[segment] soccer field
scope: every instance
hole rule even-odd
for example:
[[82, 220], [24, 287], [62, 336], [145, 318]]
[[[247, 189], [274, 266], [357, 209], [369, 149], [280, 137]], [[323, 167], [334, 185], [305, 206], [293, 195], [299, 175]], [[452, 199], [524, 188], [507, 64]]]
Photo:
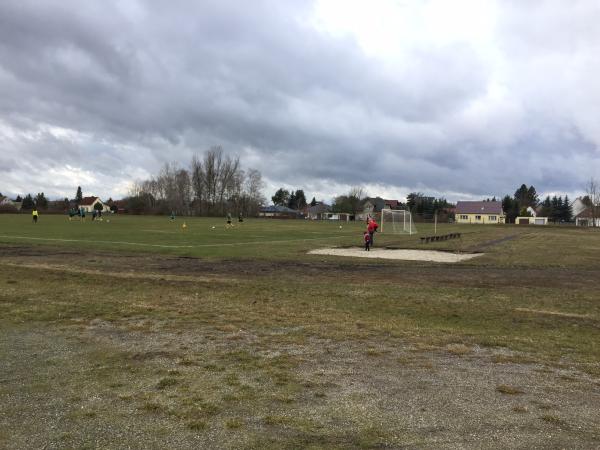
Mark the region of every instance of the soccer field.
[[418, 237], [434, 233], [431, 224], [417, 224], [418, 236], [377, 234], [375, 246], [483, 253], [473, 260], [451, 264], [347, 258], [306, 254], [314, 248], [361, 246], [364, 224], [273, 220], [248, 220], [227, 230], [223, 219], [110, 216], [110, 222], [70, 222], [63, 216], [42, 216], [36, 226], [27, 215], [0, 215], [0, 448], [257, 448], [540, 447], [593, 448], [600, 445], [600, 299], [597, 288], [600, 277], [600, 232], [568, 227], [473, 226], [439, 225], [438, 233], [461, 232], [462, 238], [423, 245]]
[[296, 253], [303, 253], [312, 248], [323, 246], [350, 245], [360, 245], [362, 238], [361, 231], [365, 226], [361, 223], [348, 223], [289, 220], [246, 219], [242, 223], [234, 222], [232, 228], [227, 228], [224, 218], [201, 218], [189, 217], [172, 220], [164, 216], [139, 216], [105, 215], [102, 221], [92, 221], [89, 217], [84, 221], [54, 215], [42, 216], [37, 224], [33, 224], [27, 215], [0, 215], [0, 242], [56, 245], [70, 247], [84, 247], [88, 249], [127, 251], [142, 251], [206, 257], [271, 257]]

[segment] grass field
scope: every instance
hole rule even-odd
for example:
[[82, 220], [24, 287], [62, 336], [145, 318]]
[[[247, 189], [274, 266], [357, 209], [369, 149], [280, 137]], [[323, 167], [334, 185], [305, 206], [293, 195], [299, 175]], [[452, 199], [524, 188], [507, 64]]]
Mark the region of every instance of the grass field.
[[27, 215], [0, 215], [0, 448], [297, 448], [500, 447], [595, 448], [600, 446], [600, 231], [567, 227], [474, 226], [440, 225], [437, 232], [462, 232], [462, 239], [421, 245], [418, 237], [433, 232], [430, 224], [417, 224], [418, 236], [376, 235], [376, 246], [484, 253], [475, 259], [456, 264], [358, 259], [307, 255], [308, 249], [360, 245], [363, 225], [297, 221], [251, 220], [226, 231], [223, 219], [194, 218], [171, 221], [163, 217], [114, 216], [109, 223], [71, 222], [60, 216], [43, 216], [35, 226]]

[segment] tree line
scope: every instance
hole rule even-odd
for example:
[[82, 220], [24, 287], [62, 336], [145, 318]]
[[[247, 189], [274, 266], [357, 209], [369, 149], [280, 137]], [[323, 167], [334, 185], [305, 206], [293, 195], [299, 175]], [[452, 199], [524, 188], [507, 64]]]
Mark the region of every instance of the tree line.
[[[305, 195], [304, 190], [300, 189], [289, 191], [283, 188], [279, 188], [271, 198], [274, 205], [279, 206], [284, 206], [296, 210], [301, 210], [307, 206], [307, 201]], [[314, 198], [310, 205], [314, 206], [316, 204], [316, 200]]]
[[255, 216], [265, 201], [261, 192], [263, 185], [261, 173], [254, 169], [243, 170], [238, 156], [226, 155], [220, 145], [209, 149], [202, 155], [195, 155], [192, 159], [189, 168], [183, 168], [174, 163], [166, 163], [157, 175], [145, 180], [134, 183], [130, 191], [130, 195], [124, 199], [128, 210], [133, 213], [145, 213], [213, 216], [224, 215], [228, 213]]
[[522, 184], [515, 192], [513, 196], [507, 195], [502, 199], [502, 208], [505, 213], [507, 222], [511, 223], [515, 221], [516, 217], [527, 217], [532, 216], [530, 208], [538, 215], [542, 217], [548, 217], [549, 220], [555, 222], [568, 222], [573, 219], [572, 204], [568, 196], [548, 196], [541, 202], [534, 186], [529, 186]]

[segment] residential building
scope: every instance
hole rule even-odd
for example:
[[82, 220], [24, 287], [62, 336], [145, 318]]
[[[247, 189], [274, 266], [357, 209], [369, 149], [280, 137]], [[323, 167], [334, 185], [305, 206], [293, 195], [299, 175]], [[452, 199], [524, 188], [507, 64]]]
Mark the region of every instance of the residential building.
[[276, 205], [271, 205], [273, 206], [264, 207], [260, 209], [259, 213], [259, 217], [272, 218], [299, 218], [303, 217], [302, 212], [284, 206]]
[[313, 206], [308, 206], [304, 209], [304, 213], [306, 218], [312, 220], [316, 220], [320, 219], [322, 214], [326, 213], [331, 211], [331, 207], [324, 203], [320, 202]]
[[92, 213], [95, 208], [96, 210], [96, 205], [100, 204], [103, 208], [102, 209], [103, 213], [111, 212], [109, 206], [102, 202], [99, 197], [90, 196], [92, 197], [84, 197], [78, 205], [79, 209], [84, 209], [88, 213]]
[[455, 221], [458, 223], [485, 224], [501, 224], [505, 223], [505, 215], [502, 209], [502, 203], [499, 201], [459, 201], [456, 206], [455, 217]]

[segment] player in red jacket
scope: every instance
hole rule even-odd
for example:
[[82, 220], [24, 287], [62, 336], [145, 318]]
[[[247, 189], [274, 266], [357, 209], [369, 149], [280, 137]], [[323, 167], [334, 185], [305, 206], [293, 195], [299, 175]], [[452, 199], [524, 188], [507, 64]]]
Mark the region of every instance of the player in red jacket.
[[369, 223], [367, 227], [368, 234], [370, 235], [370, 245], [373, 246], [374, 242], [374, 234], [377, 230], [378, 228], [378, 224], [372, 219]]
[[371, 239], [370, 235], [367, 230], [364, 233], [363, 239], [364, 238], [365, 249], [366, 251], [370, 251]]

